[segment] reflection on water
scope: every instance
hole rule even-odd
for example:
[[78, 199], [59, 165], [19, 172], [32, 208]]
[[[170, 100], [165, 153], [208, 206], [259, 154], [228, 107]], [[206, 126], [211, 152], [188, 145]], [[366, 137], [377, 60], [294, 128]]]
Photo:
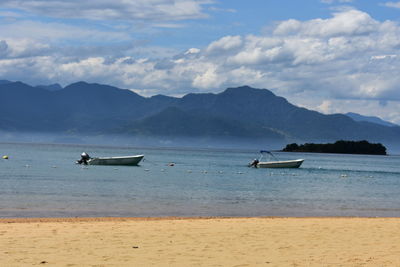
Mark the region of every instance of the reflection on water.
[[[277, 153], [277, 157], [281, 159], [305, 158], [305, 163], [298, 169], [258, 169], [248, 168], [247, 164], [258, 155], [254, 152], [221, 150], [155, 149], [60, 145], [14, 144], [0, 144], [0, 154], [9, 156], [8, 160], [0, 159], [0, 217], [110, 216], [400, 216], [400, 156], [379, 156], [296, 153]], [[145, 154], [145, 158], [139, 167], [111, 166], [82, 166], [74, 164], [84, 150], [92, 156], [119, 156], [137, 154]]]

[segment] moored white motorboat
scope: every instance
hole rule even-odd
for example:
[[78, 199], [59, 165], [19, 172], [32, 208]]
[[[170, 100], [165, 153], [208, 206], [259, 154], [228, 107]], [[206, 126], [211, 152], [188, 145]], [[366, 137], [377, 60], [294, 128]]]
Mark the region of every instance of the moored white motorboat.
[[131, 166], [138, 165], [139, 162], [143, 159], [144, 155], [134, 155], [132, 156], [109, 157], [102, 157], [90, 158], [87, 162], [87, 164], [92, 165], [127, 165]]
[[300, 167], [304, 160], [305, 159], [298, 159], [294, 160], [280, 161], [276, 161], [258, 162], [257, 164], [257, 168], [298, 168]]
[[[271, 152], [263, 150], [260, 150], [261, 156], [259, 159], [255, 159], [252, 163], [249, 164], [249, 167], [262, 168], [299, 168], [304, 161], [304, 159], [286, 160], [278, 160]], [[262, 157], [263, 157], [263, 153], [267, 153], [268, 154], [275, 159], [273, 160], [275, 161], [261, 161]]]

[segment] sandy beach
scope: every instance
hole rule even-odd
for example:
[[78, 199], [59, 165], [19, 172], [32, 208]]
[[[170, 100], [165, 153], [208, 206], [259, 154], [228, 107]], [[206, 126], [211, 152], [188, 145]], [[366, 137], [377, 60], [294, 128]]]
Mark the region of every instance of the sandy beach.
[[400, 218], [145, 218], [56, 218], [52, 219], [0, 219], [0, 266], [182, 266], [400, 266]]

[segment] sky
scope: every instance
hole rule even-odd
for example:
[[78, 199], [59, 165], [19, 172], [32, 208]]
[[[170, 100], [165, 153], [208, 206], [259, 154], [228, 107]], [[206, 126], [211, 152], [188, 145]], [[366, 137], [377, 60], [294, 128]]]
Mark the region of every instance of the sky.
[[134, 91], [143, 96], [161, 95], [180, 96], [190, 93], [218, 93], [229, 87], [247, 85], [257, 88], [264, 88], [288, 99], [291, 103], [327, 114], [353, 112], [371, 116], [377, 116], [400, 125], [400, 1], [374, 0], [133, 0], [90, 0], [0, 0], [0, 80], [22, 81], [31, 85], [45, 85], [58, 83], [64, 86], [79, 81], [106, 84]]

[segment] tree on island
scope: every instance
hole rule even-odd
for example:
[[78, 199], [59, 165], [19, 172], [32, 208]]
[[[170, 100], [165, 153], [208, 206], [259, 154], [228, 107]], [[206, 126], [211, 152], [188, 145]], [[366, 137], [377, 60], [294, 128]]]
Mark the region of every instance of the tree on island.
[[295, 143], [289, 144], [281, 151], [288, 152], [304, 152], [327, 153], [353, 154], [362, 154], [383, 155], [387, 155], [386, 151], [386, 147], [379, 143], [370, 143], [366, 140], [360, 141], [350, 141], [340, 140], [333, 143], [321, 144], [307, 143], [300, 145]]

